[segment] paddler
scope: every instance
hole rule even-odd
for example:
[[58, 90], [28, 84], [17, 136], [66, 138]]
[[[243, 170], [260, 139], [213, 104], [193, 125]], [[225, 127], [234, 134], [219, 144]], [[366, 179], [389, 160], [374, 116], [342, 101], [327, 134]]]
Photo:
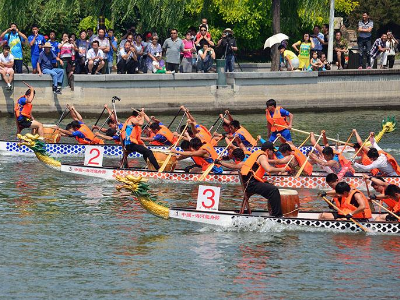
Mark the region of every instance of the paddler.
[[257, 145], [257, 140], [253, 138], [251, 134], [242, 126], [238, 120], [234, 120], [228, 110], [225, 111], [227, 118], [224, 118], [224, 123], [229, 124], [230, 133], [231, 133], [233, 138], [238, 137], [245, 147], [253, 147]]
[[[203, 172], [205, 171], [211, 163], [212, 164], [218, 157], [218, 155], [214, 148], [209, 144], [201, 141], [198, 137], [195, 137], [190, 140], [190, 151], [177, 151], [176, 149], [172, 149], [171, 152], [176, 153], [182, 156], [187, 157], [191, 157], [197, 165], [201, 166]], [[222, 174], [223, 170], [221, 166], [215, 164], [212, 169], [211, 172], [215, 174]]]
[[368, 200], [364, 194], [360, 191], [354, 188], [351, 188], [350, 185], [345, 182], [338, 182], [335, 187], [335, 191], [338, 198], [338, 203], [336, 203], [340, 211], [335, 212], [331, 213], [322, 213], [318, 219], [325, 220], [343, 220], [352, 218], [361, 221], [368, 221], [372, 217], [371, 210], [369, 205]]
[[250, 195], [257, 194], [267, 198], [271, 208], [270, 215], [276, 217], [282, 217], [281, 200], [279, 189], [271, 183], [264, 182], [263, 178], [265, 173], [274, 173], [285, 172], [285, 168], [278, 168], [271, 166], [268, 162], [268, 154], [267, 152], [269, 147], [265, 143], [261, 146], [261, 150], [256, 151], [250, 155], [242, 165], [240, 172], [243, 177], [244, 188], [244, 192]]
[[302, 175], [304, 176], [308, 176], [312, 175], [313, 168], [311, 164], [307, 160], [306, 156], [296, 147], [291, 143], [284, 143], [279, 146], [279, 152], [282, 154], [283, 158], [278, 159], [278, 158], [270, 160], [269, 159], [269, 163], [276, 165], [285, 165], [289, 163], [289, 168], [288, 175], [295, 175], [304, 163], [306, 164], [303, 170]]
[[273, 99], [269, 99], [266, 103], [266, 115], [269, 141], [272, 142], [276, 139], [277, 135], [279, 134], [288, 142], [292, 141], [290, 130], [291, 130], [293, 121], [293, 114], [279, 106], [277, 108], [277, 102]]
[[[240, 170], [245, 162], [251, 154], [251, 152], [247, 151], [243, 151], [245, 150], [238, 148], [236, 148], [231, 151], [228, 152], [228, 156], [227, 157], [223, 157], [222, 160], [215, 160], [215, 164], [216, 162], [224, 167], [234, 170]], [[233, 163], [227, 161], [232, 158], [233, 162]]]
[[[324, 159], [319, 158], [315, 153], [310, 153], [310, 157], [314, 162], [322, 167], [329, 167], [332, 172], [336, 174], [340, 179], [344, 176], [354, 176], [354, 170], [351, 166], [351, 163], [340, 153], [335, 152], [328, 144], [323, 148], [318, 144], [316, 142], [315, 137], [313, 131], [310, 134], [310, 139], [311, 143], [320, 154], [321, 152]], [[322, 131], [322, 135], [326, 141], [325, 131]]]
[[34, 119], [32, 113], [32, 103], [35, 96], [35, 91], [33, 87], [28, 84], [24, 82], [28, 89], [23, 96], [18, 99], [14, 109], [15, 114], [17, 122], [17, 130], [19, 134], [23, 129], [27, 128], [31, 128], [33, 130], [37, 130], [38, 134], [43, 138], [44, 133], [42, 124]]
[[[386, 176], [400, 176], [400, 167], [394, 157], [380, 148], [375, 141], [375, 139], [373, 139], [372, 147], [368, 150], [367, 154], [368, 158], [373, 162], [368, 165], [363, 165], [358, 163], [354, 163], [354, 167], [364, 172], [368, 172], [374, 169], [377, 169], [381, 175]], [[372, 137], [374, 134], [372, 131], [371, 133]]]
[[84, 124], [82, 116], [80, 115], [74, 107], [67, 104], [67, 108], [70, 110], [71, 116], [74, 120], [74, 121], [67, 125], [65, 130], [58, 127], [60, 131], [64, 136], [73, 137], [77, 140], [79, 144], [89, 144], [91, 145], [104, 144], [103, 140], [95, 136], [88, 126]]
[[100, 132], [96, 132], [95, 135], [105, 140], [112, 141], [114, 141], [117, 145], [121, 144], [120, 133], [120, 131], [123, 125], [119, 122], [117, 122], [117, 119], [115, 115], [115, 112], [109, 109], [107, 103], [103, 106], [107, 109], [109, 116], [107, 120], [108, 129], [97, 126], [96, 125], [92, 126], [92, 131], [96, 129]]
[[177, 137], [165, 126], [160, 122], [152, 122], [149, 126], [150, 129], [152, 133], [152, 137], [144, 138], [141, 139], [148, 141], [153, 145], [165, 146], [169, 146], [173, 144], [177, 141]]
[[[392, 212], [398, 216], [400, 216], [400, 188], [395, 185], [392, 184], [388, 185], [385, 191], [385, 195], [395, 202], [396, 203], [391, 210]], [[385, 214], [380, 216], [375, 220], [378, 221], [382, 221], [382, 220], [390, 222], [396, 221], [400, 221], [394, 216], [390, 214]]]
[[135, 152], [142, 154], [145, 161], [149, 160], [156, 170], [160, 168], [154, 155], [152, 151], [146, 147], [144, 143], [141, 139], [141, 133], [142, 129], [141, 127], [144, 122], [144, 112], [139, 112], [134, 110], [131, 115], [126, 121], [123, 125], [121, 132], [121, 138], [124, 144], [125, 151], [124, 152], [122, 162], [122, 166], [125, 167], [127, 166], [127, 158], [130, 153]]

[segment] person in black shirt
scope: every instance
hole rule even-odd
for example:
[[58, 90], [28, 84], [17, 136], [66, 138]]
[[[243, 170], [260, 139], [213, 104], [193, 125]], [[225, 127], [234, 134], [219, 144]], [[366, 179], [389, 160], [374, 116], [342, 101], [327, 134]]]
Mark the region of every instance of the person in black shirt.
[[220, 47], [224, 54], [224, 55], [226, 62], [225, 68], [225, 72], [233, 72], [234, 70], [235, 58], [234, 52], [238, 50], [234, 36], [233, 38], [233, 33], [232, 29], [228, 28], [226, 28], [223, 33], [222, 37], [218, 42], [217, 47]]

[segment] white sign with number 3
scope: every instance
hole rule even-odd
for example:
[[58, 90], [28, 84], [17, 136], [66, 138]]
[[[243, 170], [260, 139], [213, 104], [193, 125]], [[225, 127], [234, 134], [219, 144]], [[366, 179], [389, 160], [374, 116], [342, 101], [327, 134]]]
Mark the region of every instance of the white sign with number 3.
[[207, 211], [218, 211], [220, 194], [220, 187], [212, 186], [206, 186], [200, 185], [198, 191], [197, 206], [196, 210]]
[[85, 155], [84, 165], [87, 166], [102, 167], [104, 150], [104, 147], [94, 146], [86, 146]]

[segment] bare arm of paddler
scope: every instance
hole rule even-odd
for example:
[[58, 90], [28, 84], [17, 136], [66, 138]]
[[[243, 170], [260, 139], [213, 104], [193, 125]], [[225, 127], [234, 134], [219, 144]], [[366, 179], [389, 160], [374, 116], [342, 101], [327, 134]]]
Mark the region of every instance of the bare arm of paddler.
[[235, 170], [240, 170], [242, 167], [244, 163], [244, 161], [237, 163], [237, 164], [224, 161], [220, 160], [215, 160], [215, 163], [222, 165], [224, 167]]
[[338, 168], [340, 167], [340, 164], [336, 161], [332, 159], [333, 160], [326, 161], [320, 158], [314, 153], [309, 153], [311, 159], [312, 159], [318, 164], [322, 166], [324, 166]]
[[71, 105], [67, 104], [67, 108], [70, 110], [71, 116], [75, 121], [83, 122], [83, 118], [82, 117], [79, 113], [75, 108], [74, 106], [69, 106]]
[[201, 149], [193, 151], [178, 151], [175, 149], [171, 149], [171, 152], [179, 154], [187, 157], [194, 156], [206, 158], [210, 158], [210, 156], [208, 152], [204, 149]]
[[[322, 153], [323, 147], [318, 144], [317, 143], [315, 137], [314, 132], [310, 132], [310, 141], [311, 143], [315, 148], [318, 152]], [[325, 132], [325, 131], [321, 131], [321, 132], [324, 136]]]
[[[365, 143], [364, 142], [361, 138], [356, 129], [353, 129], [353, 132], [356, 138], [358, 144], [361, 146]], [[370, 148], [366, 146], [364, 146], [362, 150], [363, 151], [366, 153], [368, 152]]]
[[271, 166], [268, 162], [268, 160], [267, 155], [260, 155], [257, 161], [262, 167], [266, 172], [270, 173], [274, 173], [287, 172], [286, 167], [278, 168]]

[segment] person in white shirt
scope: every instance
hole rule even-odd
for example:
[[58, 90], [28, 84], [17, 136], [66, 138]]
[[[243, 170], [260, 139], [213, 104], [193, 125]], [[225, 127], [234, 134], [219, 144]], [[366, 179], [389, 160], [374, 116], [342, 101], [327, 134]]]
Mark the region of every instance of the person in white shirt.
[[378, 145], [374, 139], [372, 145], [372, 146], [368, 152], [367, 155], [372, 161], [372, 163], [368, 165], [363, 165], [358, 163], [354, 163], [354, 167], [364, 172], [368, 172], [374, 169], [378, 169], [382, 175], [387, 176], [398, 176], [395, 169], [393, 167], [388, 160], [387, 156], [383, 153], [379, 153], [378, 151], [382, 151], [382, 150]]
[[12, 54], [10, 52], [10, 47], [6, 44], [3, 48], [3, 52], [0, 56], [0, 73], [2, 76], [7, 85], [7, 89], [10, 90], [12, 89], [11, 82], [13, 81], [14, 73], [13, 67], [14, 63], [14, 58]]
[[92, 48], [88, 50], [87, 55], [87, 62], [86, 62], [88, 70], [88, 74], [100, 74], [101, 69], [105, 66], [103, 50], [99, 49], [99, 42], [95, 39], [92, 43]]

